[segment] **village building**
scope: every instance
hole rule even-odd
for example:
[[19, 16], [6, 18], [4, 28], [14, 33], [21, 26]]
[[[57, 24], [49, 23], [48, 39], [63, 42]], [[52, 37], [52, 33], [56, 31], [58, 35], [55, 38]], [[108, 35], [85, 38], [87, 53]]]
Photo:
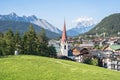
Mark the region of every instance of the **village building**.
[[84, 60], [88, 57], [90, 57], [89, 50], [87, 48], [79, 47], [75, 47], [72, 49], [72, 53], [74, 57], [74, 60], [78, 62], [84, 62]]
[[53, 39], [48, 42], [48, 46], [54, 46], [58, 55], [60, 52], [60, 41], [58, 41]]
[[93, 56], [95, 56], [98, 60], [98, 66], [103, 67], [108, 69], [119, 70], [120, 70], [120, 55], [110, 50], [103, 50], [105, 51], [101, 50], [95, 50], [88, 52]]
[[107, 45], [102, 49], [105, 50], [110, 50], [114, 52], [119, 52], [120, 46], [120, 45]]
[[88, 48], [86, 49], [92, 50], [94, 48], [94, 44], [92, 43], [86, 43], [84, 44], [80, 44], [79, 47]]

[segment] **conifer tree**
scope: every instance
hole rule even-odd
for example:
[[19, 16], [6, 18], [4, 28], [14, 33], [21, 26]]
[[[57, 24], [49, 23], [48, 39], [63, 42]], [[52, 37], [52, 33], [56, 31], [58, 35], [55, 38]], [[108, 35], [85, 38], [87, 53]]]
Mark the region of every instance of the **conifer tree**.
[[48, 42], [48, 38], [46, 36], [44, 28], [42, 28], [40, 33], [38, 33], [37, 38], [37, 51], [38, 55], [46, 56], [47, 54], [48, 46], [47, 48]]
[[14, 36], [15, 47], [16, 51], [17, 49], [20, 53], [21, 49], [21, 38], [19, 32], [17, 31]]
[[4, 50], [6, 45], [5, 44], [3, 33], [0, 33], [0, 56], [3, 56], [4, 54]]
[[26, 38], [27, 50], [28, 54], [36, 54], [36, 49], [37, 47], [36, 42], [37, 38], [36, 33], [32, 25], [30, 25], [28, 32], [26, 34]]
[[15, 51], [14, 46], [15, 46], [14, 41], [14, 35], [12, 31], [10, 30], [8, 30], [4, 35], [4, 39], [6, 43], [6, 48], [5, 46], [6, 50], [5, 52], [7, 56], [8, 55], [13, 55], [14, 53], [14, 49]]
[[48, 49], [49, 57], [56, 57], [57, 55], [56, 54], [56, 50], [54, 46], [49, 46]]
[[21, 38], [21, 54], [28, 54], [27, 51], [28, 50], [27, 47], [27, 33], [25, 32]]
[[39, 36], [40, 42], [47, 45], [48, 43], [48, 38], [46, 36], [45, 30], [46, 29], [42, 28]]

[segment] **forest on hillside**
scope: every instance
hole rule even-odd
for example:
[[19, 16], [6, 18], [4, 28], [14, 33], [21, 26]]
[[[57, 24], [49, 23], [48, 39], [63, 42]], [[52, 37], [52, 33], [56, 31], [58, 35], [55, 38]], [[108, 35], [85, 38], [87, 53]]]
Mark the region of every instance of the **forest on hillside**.
[[120, 13], [115, 13], [117, 14], [113, 14], [104, 18], [100, 23], [97, 24], [99, 25], [95, 25], [97, 26], [93, 28], [93, 29], [86, 33], [86, 34], [90, 34], [94, 35], [99, 34], [97, 35], [105, 34], [107, 36], [119, 36], [120, 34]]

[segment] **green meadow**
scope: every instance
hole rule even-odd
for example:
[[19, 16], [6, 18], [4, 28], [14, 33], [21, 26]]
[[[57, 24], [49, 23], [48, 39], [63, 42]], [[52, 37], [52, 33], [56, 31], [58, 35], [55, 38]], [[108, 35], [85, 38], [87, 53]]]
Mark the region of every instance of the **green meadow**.
[[106, 69], [90, 65], [88, 65], [80, 63], [64, 60], [57, 59], [44, 57], [37, 56], [25, 55], [21, 55], [17, 56], [9, 56], [2, 58], [0, 58], [0, 80], [120, 80], [120, 72]]

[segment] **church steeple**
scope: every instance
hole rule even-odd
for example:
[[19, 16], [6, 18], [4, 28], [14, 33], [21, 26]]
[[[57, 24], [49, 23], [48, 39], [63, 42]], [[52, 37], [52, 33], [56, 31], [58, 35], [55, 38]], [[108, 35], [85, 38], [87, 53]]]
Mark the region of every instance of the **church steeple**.
[[67, 41], [66, 28], [66, 24], [64, 19], [64, 23], [62, 35], [62, 43], [63, 43]]
[[60, 46], [61, 50], [61, 55], [64, 56], [68, 56], [68, 44], [67, 39], [66, 28], [66, 24], [64, 19], [64, 24], [63, 29], [61, 42], [61, 48]]

